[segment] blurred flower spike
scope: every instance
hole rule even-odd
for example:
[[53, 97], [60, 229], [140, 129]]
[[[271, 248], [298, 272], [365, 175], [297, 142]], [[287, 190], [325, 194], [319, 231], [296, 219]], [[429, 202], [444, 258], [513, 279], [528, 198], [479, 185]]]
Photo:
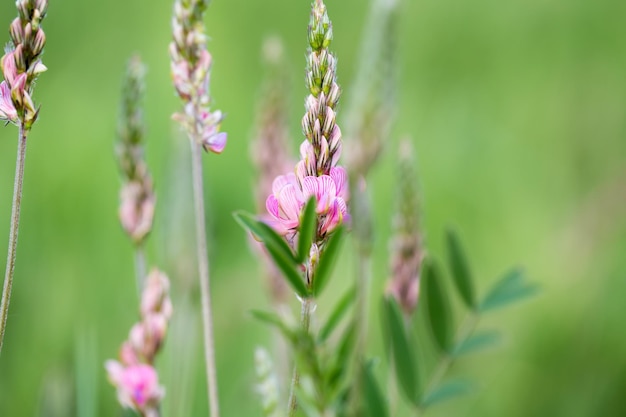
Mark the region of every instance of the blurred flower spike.
[[173, 114], [173, 119], [180, 123], [192, 139], [197, 141], [207, 151], [219, 154], [224, 150], [227, 140], [227, 134], [219, 131], [224, 116], [220, 110], [211, 112], [209, 108], [210, 102], [209, 88], [212, 58], [206, 47], [206, 37], [201, 19], [202, 13], [207, 7], [207, 0], [177, 0], [174, 7], [174, 16], [172, 20], [173, 40], [170, 45], [171, 71], [174, 86], [178, 95], [184, 103], [184, 111]]
[[169, 294], [169, 281], [166, 275], [157, 269], [153, 269], [147, 278], [141, 299], [141, 321], [132, 327], [127, 341], [123, 342], [119, 354], [119, 361], [110, 360], [105, 363], [110, 382], [117, 388], [119, 401], [122, 406], [136, 410], [146, 417], [157, 417], [160, 402], [164, 395], [164, 390], [158, 383], [158, 376], [153, 366], [155, 357], [161, 347], [167, 332], [167, 326], [173, 310]]

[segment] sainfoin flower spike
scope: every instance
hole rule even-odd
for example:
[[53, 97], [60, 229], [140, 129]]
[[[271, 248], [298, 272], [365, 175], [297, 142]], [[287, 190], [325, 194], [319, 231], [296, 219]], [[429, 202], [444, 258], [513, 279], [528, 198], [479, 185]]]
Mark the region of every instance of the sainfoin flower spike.
[[417, 306], [419, 291], [420, 270], [424, 255], [420, 225], [419, 191], [417, 185], [417, 175], [414, 165], [413, 152], [410, 141], [406, 139], [401, 143], [399, 155], [398, 186], [398, 206], [394, 221], [394, 235], [391, 242], [391, 259], [390, 263], [391, 275], [387, 290], [397, 301], [407, 315], [411, 314]]
[[134, 56], [129, 62], [123, 90], [123, 96], [118, 133], [119, 140], [115, 150], [124, 182], [120, 195], [119, 219], [124, 230], [137, 245], [141, 244], [152, 229], [156, 198], [151, 177], [144, 159], [145, 128], [141, 106], [144, 94], [144, 84], [145, 68], [138, 56]]
[[141, 300], [141, 320], [132, 327], [127, 341], [123, 342], [119, 354], [119, 361], [109, 360], [105, 364], [110, 382], [117, 388], [118, 398], [121, 405], [135, 410], [145, 417], [159, 417], [159, 404], [165, 393], [164, 388], [159, 385], [157, 372], [154, 367], [154, 359], [161, 347], [167, 332], [167, 326], [172, 314], [172, 305], [169, 295], [169, 281], [166, 275], [157, 269], [153, 269], [147, 279]]
[[300, 147], [300, 160], [296, 165], [294, 173], [278, 176], [273, 183], [272, 194], [267, 198], [266, 207], [271, 217], [270, 224], [280, 233], [288, 237], [295, 234], [299, 227], [303, 207], [310, 197], [314, 197], [317, 203], [318, 225], [316, 241], [321, 241], [341, 224], [350, 219], [346, 203], [349, 197], [346, 171], [343, 167], [337, 166], [341, 153], [342, 145], [340, 128], [336, 123], [336, 109], [341, 91], [336, 79], [336, 58], [328, 48], [332, 39], [332, 25], [323, 2], [318, 0], [313, 3], [308, 32], [309, 49], [307, 59], [307, 68], [306, 83], [310, 93], [305, 102], [306, 111], [301, 123], [305, 138]]
[[184, 111], [174, 114], [173, 118], [181, 124], [192, 139], [201, 144], [206, 151], [220, 153], [224, 150], [227, 140], [227, 134], [219, 131], [224, 115], [218, 110], [211, 112], [209, 108], [210, 102], [209, 88], [212, 59], [206, 47], [206, 37], [202, 20], [203, 13], [207, 6], [208, 0], [179, 0], [175, 3], [172, 23], [173, 35], [173, 40], [170, 45], [171, 69], [173, 82], [177, 93], [184, 103]]

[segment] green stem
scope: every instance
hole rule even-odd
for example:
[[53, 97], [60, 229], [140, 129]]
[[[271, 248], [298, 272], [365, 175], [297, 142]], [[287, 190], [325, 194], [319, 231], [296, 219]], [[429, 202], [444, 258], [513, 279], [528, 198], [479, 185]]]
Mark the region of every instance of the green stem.
[[[438, 364], [427, 385], [423, 399], [427, 398], [432, 391], [436, 388], [447, 373], [456, 360], [456, 356], [446, 352], [442, 356]], [[464, 341], [472, 335], [480, 319], [480, 315], [472, 310], [457, 331], [458, 337], [454, 340]], [[422, 404], [416, 410], [416, 417], [425, 413], [426, 409]]]
[[194, 194], [197, 240], [198, 259], [204, 336], [205, 357], [207, 378], [207, 386], [211, 417], [219, 417], [219, 410], [216, 369], [214, 349], [213, 326], [210, 293], [209, 266], [206, 231], [204, 202], [203, 185], [202, 160], [202, 148], [192, 136], [191, 140], [192, 166], [192, 178]]
[[2, 348], [8, 313], [11, 291], [13, 280], [15, 266], [21, 204], [23, 184], [26, 149], [28, 131], [25, 129], [23, 124], [19, 125], [19, 141], [18, 145], [12, 209], [10, 233], [6, 269], [0, 309], [0, 353]]
[[[288, 417], [294, 417], [297, 409], [296, 389], [299, 383], [299, 373], [296, 365], [294, 363], [294, 368], [293, 373], [288, 404]], [[306, 298], [302, 300], [301, 311], [301, 327], [305, 332], [309, 332], [312, 311], [314, 306], [314, 299], [310, 298]]]
[[143, 243], [138, 243], [135, 248], [135, 267], [138, 292], [140, 299], [144, 288], [144, 284], [146, 277], [146, 264], [145, 251]]

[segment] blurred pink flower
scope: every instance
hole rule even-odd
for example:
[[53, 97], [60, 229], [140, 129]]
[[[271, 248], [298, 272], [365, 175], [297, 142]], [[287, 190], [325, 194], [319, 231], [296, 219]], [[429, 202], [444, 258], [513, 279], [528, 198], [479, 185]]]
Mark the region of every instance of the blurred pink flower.
[[134, 409], [141, 412], [145, 412], [156, 406], [164, 395], [164, 389], [158, 383], [158, 374], [152, 366], [141, 364], [125, 367], [117, 361], [110, 360], [106, 362], [105, 366], [111, 383], [117, 388], [118, 400], [122, 406]]

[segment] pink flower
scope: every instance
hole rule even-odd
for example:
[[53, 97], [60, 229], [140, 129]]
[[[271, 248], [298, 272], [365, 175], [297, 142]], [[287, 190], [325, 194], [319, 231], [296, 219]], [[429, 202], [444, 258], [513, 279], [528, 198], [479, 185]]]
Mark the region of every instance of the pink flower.
[[159, 313], [163, 315], [165, 319], [169, 319], [171, 317], [173, 308], [169, 295], [169, 281], [166, 275], [157, 269], [153, 269], [147, 278], [142, 295], [141, 304], [141, 313], [144, 318], [155, 313]]
[[295, 231], [299, 227], [301, 211], [304, 205], [311, 197], [315, 197], [317, 203], [316, 210], [318, 217], [318, 235], [323, 236], [331, 232], [343, 222], [349, 218], [346, 203], [348, 197], [347, 176], [345, 170], [340, 167], [332, 167], [329, 175], [315, 176], [307, 176], [302, 179], [302, 183], [298, 184], [296, 175], [292, 173], [276, 178], [273, 185], [273, 191], [266, 201], [266, 207], [273, 220], [270, 224], [281, 234], [286, 234], [290, 231]]
[[18, 117], [17, 112], [11, 98], [11, 92], [7, 82], [5, 81], [0, 83], [0, 120], [5, 120], [13, 123], [17, 123]]
[[200, 115], [200, 122], [202, 126], [202, 145], [206, 151], [210, 151], [219, 154], [224, 150], [227, 142], [227, 134], [224, 132], [219, 132], [220, 125], [224, 117], [221, 111], [210, 112], [205, 110]]
[[144, 412], [156, 406], [164, 395], [164, 389], [158, 383], [158, 377], [157, 373], [153, 367], [145, 364], [133, 365], [126, 367], [116, 361], [109, 360], [105, 364], [111, 383], [117, 388], [118, 400], [122, 406]]

